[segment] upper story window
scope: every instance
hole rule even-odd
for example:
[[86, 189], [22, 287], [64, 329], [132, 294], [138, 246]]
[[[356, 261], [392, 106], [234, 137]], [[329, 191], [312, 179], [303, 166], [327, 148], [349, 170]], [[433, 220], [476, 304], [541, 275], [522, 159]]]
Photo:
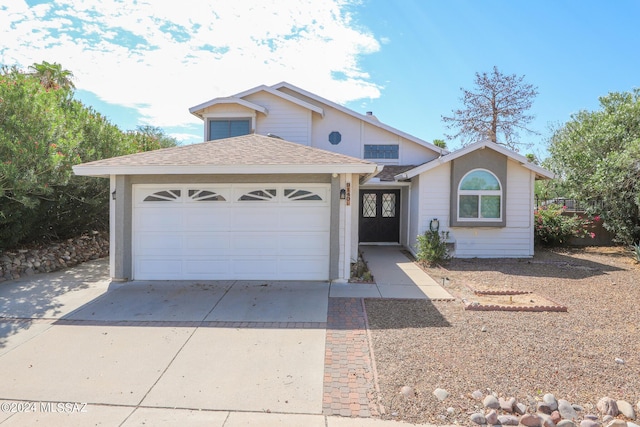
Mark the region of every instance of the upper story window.
[[500, 182], [496, 176], [488, 170], [480, 169], [476, 169], [467, 173], [460, 182], [458, 190], [458, 221], [501, 221], [502, 203], [502, 188]]
[[364, 147], [364, 159], [399, 159], [399, 145], [395, 144], [379, 145], [370, 145], [366, 144]]
[[241, 118], [237, 119], [209, 119], [209, 135], [208, 139], [211, 140], [221, 139], [231, 137], [245, 135], [249, 134], [251, 130], [251, 119], [247, 118]]

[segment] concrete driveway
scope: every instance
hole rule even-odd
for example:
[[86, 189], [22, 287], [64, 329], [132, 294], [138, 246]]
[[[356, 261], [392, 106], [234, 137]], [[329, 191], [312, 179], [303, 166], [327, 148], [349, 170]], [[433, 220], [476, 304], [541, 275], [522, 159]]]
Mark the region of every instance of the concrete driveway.
[[107, 265], [105, 259], [85, 264], [65, 272], [42, 275], [0, 284], [0, 425], [31, 425], [37, 421], [50, 425], [172, 425], [178, 420], [186, 425], [243, 425], [258, 416], [271, 416], [253, 424], [272, 425], [325, 425], [326, 419], [322, 415], [323, 376], [329, 283], [316, 282], [134, 282], [113, 285], [107, 278]]

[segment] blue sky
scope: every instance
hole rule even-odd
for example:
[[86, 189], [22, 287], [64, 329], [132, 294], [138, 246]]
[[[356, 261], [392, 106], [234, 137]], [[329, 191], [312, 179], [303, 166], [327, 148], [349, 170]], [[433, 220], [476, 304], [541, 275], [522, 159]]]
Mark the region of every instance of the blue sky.
[[[401, 0], [259, 0], [170, 2], [97, 0], [0, 0], [0, 64], [24, 67], [40, 61], [58, 62], [75, 74], [76, 97], [100, 111], [124, 130], [147, 124], [159, 126], [185, 143], [201, 141], [202, 123], [188, 113], [188, 108], [218, 96], [227, 96], [261, 84], [273, 84], [284, 80], [363, 113], [371, 110], [382, 122], [429, 141], [443, 137], [448, 131], [440, 118], [460, 106], [461, 87], [472, 89], [475, 72], [490, 72], [494, 65], [505, 74], [525, 75], [525, 81], [539, 87], [531, 113], [537, 117], [530, 126], [541, 135], [521, 135], [521, 141], [534, 144], [532, 151], [543, 157], [550, 126], [565, 123], [575, 111], [597, 109], [599, 97], [613, 91], [628, 91], [640, 86], [640, 34], [637, 30], [640, 2], [635, 0], [608, 2], [595, 1]], [[450, 148], [460, 147], [460, 141], [447, 141]]]

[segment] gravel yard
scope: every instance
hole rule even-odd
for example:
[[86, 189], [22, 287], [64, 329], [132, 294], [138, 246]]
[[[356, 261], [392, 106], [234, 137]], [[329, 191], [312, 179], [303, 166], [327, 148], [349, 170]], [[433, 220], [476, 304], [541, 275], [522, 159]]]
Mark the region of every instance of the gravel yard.
[[[585, 248], [566, 250], [539, 250], [533, 259], [451, 260], [442, 267], [428, 268], [427, 272], [439, 283], [446, 277], [445, 288], [457, 298], [454, 302], [433, 302], [417, 300], [365, 300], [380, 390], [379, 400], [385, 411], [383, 418], [402, 420], [416, 423], [457, 424], [470, 425], [469, 416], [482, 408], [482, 401], [470, 396], [476, 390], [506, 398], [511, 397], [533, 408], [545, 393], [553, 393], [556, 397], [584, 407], [584, 414], [597, 413], [596, 402], [605, 396], [630, 402], [635, 407], [640, 399], [640, 268], [622, 248]], [[466, 311], [461, 300], [473, 298], [472, 288], [530, 291], [567, 307], [569, 312]], [[445, 389], [450, 395], [440, 402], [433, 393], [436, 388]], [[407, 396], [399, 393], [404, 385], [412, 388]]]

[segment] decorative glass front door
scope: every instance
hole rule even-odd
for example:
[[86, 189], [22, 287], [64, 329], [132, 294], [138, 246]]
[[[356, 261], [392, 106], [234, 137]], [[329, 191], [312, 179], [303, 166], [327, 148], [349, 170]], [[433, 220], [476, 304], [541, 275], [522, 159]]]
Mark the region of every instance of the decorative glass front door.
[[360, 190], [360, 197], [359, 242], [399, 242], [399, 234], [400, 218], [399, 214], [400, 200], [400, 190]]

